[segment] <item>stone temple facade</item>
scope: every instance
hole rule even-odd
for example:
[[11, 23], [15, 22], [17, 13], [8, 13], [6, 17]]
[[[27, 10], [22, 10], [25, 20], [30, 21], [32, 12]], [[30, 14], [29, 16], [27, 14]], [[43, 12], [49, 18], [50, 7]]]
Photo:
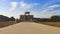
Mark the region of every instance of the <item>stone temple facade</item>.
[[25, 12], [25, 14], [24, 15], [20, 15], [20, 21], [33, 21], [33, 15], [30, 15], [30, 12]]

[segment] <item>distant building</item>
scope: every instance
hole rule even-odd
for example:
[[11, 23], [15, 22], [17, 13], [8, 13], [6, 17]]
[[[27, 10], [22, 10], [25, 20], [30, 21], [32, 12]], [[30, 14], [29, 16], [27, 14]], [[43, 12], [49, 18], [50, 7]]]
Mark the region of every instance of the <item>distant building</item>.
[[15, 21], [15, 18], [13, 17], [10, 18], [6, 16], [0, 15], [0, 21]]
[[60, 19], [60, 16], [56, 15], [57, 16], [51, 16], [52, 19]]
[[57, 16], [51, 16], [51, 21], [58, 22], [60, 22], [60, 16], [56, 15]]
[[20, 15], [20, 21], [33, 21], [33, 15], [30, 15], [30, 12], [25, 12], [25, 14], [24, 15]]
[[11, 21], [15, 21], [15, 18], [12, 16], [12, 17], [8, 19]]
[[8, 21], [9, 18], [5, 16], [1, 15], [0, 16], [0, 21]]

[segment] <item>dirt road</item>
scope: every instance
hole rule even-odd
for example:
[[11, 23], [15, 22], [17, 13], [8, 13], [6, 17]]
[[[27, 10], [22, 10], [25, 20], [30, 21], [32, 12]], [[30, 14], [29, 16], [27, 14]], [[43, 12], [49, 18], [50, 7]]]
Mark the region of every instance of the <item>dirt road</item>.
[[36, 23], [32, 22], [20, 22], [22, 23], [15, 24], [4, 28], [0, 28], [0, 34], [60, 34], [60, 28], [56, 27], [54, 27], [46, 25]]

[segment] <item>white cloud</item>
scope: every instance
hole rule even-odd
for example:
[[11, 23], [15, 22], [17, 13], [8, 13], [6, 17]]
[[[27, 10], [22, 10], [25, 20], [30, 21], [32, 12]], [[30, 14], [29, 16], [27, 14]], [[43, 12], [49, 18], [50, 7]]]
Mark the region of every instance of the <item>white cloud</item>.
[[60, 10], [52, 11], [50, 13], [50, 10], [52, 10], [57, 7], [60, 7], [60, 5], [54, 5], [50, 6], [40, 12], [40, 16], [38, 17], [44, 18], [48, 18], [49, 16], [56, 15], [60, 13]]
[[32, 7], [39, 5], [36, 3], [28, 4], [23, 2], [24, 1], [19, 2], [11, 2], [11, 8], [8, 10], [11, 11], [15, 10], [18, 5], [19, 5], [20, 9], [25, 10], [23, 9], [28, 10], [32, 8], [34, 8]]
[[51, 6], [47, 7], [50, 8], [60, 7], [60, 5], [53, 5]]
[[11, 9], [10, 7], [9, 11], [12, 11], [16, 9], [18, 2], [11, 2]]
[[23, 2], [22, 0], [20, 3], [20, 7], [23, 9], [30, 9], [34, 6], [39, 5], [36, 3], [28, 4]]
[[49, 1], [45, 3], [39, 11], [43, 10], [50, 5], [54, 4], [58, 2], [60, 2], [60, 0], [49, 0]]
[[24, 9], [30, 9], [31, 7], [31, 5], [27, 4], [25, 4], [22, 0], [20, 3], [20, 7]]

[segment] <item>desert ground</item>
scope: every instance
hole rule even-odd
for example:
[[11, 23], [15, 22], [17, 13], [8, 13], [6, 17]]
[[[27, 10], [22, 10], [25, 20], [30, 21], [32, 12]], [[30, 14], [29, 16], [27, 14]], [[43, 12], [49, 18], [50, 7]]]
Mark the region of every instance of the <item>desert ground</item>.
[[51, 26], [58, 27], [60, 27], [60, 22], [35, 22], [38, 23]]
[[33, 22], [20, 22], [22, 23], [18, 23], [7, 27], [1, 28], [0, 29], [0, 34], [60, 34], [60, 28], [59, 27], [55, 27], [46, 25]]

